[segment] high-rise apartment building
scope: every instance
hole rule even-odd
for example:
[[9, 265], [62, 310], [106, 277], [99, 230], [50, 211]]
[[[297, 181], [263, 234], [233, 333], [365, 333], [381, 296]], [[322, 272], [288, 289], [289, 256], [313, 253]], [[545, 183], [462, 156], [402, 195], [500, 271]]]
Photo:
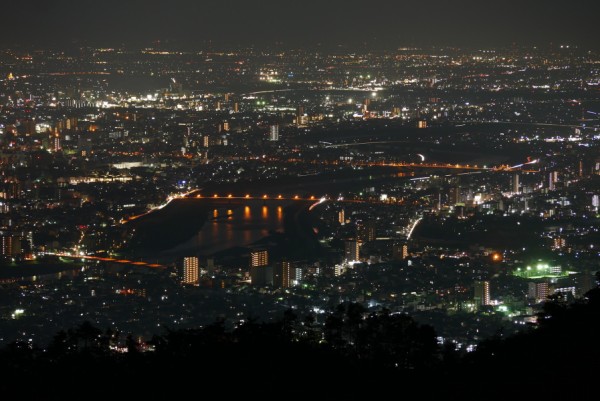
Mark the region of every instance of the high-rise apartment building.
[[549, 292], [549, 287], [547, 282], [530, 282], [528, 285], [528, 297], [535, 300], [537, 302], [541, 302], [547, 299]]
[[250, 257], [250, 274], [252, 285], [262, 286], [273, 283], [273, 269], [268, 266], [269, 263], [268, 258], [268, 250], [258, 250], [251, 252]]
[[489, 281], [476, 281], [474, 284], [474, 299], [476, 304], [481, 305], [490, 305], [490, 285]]
[[360, 256], [360, 244], [358, 241], [354, 240], [348, 240], [346, 241], [345, 242], [345, 259], [348, 261], [358, 261]]
[[287, 261], [283, 261], [276, 264], [273, 274], [273, 286], [277, 288], [287, 288], [292, 286], [292, 282], [294, 278], [294, 270], [291, 262]]
[[272, 141], [278, 141], [279, 139], [279, 126], [276, 124], [270, 126], [269, 136], [269, 140]]
[[518, 194], [520, 192], [519, 189], [520, 189], [519, 174], [517, 173], [515, 173], [512, 178], [512, 191], [514, 194]]
[[266, 250], [259, 250], [255, 251], [252, 251], [250, 255], [250, 266], [252, 267], [256, 267], [267, 266], [268, 264], [268, 251]]
[[189, 257], [185, 257], [183, 261], [182, 282], [184, 284], [193, 285], [197, 285], [199, 282], [199, 264], [198, 257], [193, 256]]

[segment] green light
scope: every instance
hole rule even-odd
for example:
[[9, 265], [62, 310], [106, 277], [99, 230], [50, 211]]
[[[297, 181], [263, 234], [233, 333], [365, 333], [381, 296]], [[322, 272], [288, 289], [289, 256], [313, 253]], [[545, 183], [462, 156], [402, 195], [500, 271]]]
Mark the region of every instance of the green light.
[[529, 279], [552, 278], [557, 278], [566, 277], [570, 274], [568, 271], [564, 271], [558, 266], [554, 267], [546, 263], [539, 263], [532, 267], [528, 266], [524, 272], [521, 268], [516, 268], [513, 272], [514, 275], [523, 278]]

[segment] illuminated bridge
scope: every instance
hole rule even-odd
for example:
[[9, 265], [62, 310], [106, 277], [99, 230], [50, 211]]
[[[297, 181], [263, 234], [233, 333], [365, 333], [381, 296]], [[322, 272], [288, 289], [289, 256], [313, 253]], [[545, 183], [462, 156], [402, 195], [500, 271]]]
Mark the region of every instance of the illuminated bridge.
[[244, 195], [230, 193], [226, 194], [210, 193], [202, 193], [198, 190], [184, 196], [186, 198], [198, 198], [212, 199], [251, 200], [263, 200], [290, 201], [294, 200], [299, 201], [313, 201], [317, 202], [326, 199], [315, 196], [295, 195], [271, 194], [242, 194]]
[[311, 209], [324, 202], [332, 201], [346, 203], [378, 203], [381, 201], [359, 199], [355, 199], [340, 197], [339, 198], [319, 197], [312, 195], [308, 195], [270, 194], [240, 194], [226, 193], [228, 194], [210, 193], [204, 194], [197, 190], [180, 197], [182, 198], [191, 199], [201, 199], [232, 202], [249, 201], [260, 201], [265, 202], [269, 201], [282, 202], [286, 201], [313, 202]]
[[120, 222], [122, 225], [164, 208], [170, 204], [173, 200], [190, 199], [202, 199], [212, 201], [217, 201], [222, 204], [238, 203], [242, 203], [246, 201], [277, 202], [289, 202], [293, 201], [304, 202], [309, 202], [314, 203], [309, 207], [311, 209], [324, 202], [331, 201], [347, 203], [379, 203], [381, 201], [371, 200], [339, 198], [333, 199], [326, 197], [319, 197], [312, 195], [303, 195], [297, 194], [293, 195], [287, 194], [253, 194], [215, 193], [204, 193], [197, 189], [187, 193], [170, 196], [165, 203], [139, 215], [128, 217]]

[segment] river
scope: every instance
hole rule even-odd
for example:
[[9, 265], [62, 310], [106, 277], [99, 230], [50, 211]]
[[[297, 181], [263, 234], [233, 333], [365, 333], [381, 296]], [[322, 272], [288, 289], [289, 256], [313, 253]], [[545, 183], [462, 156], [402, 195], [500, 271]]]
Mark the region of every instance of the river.
[[284, 204], [274, 205], [263, 204], [259, 201], [251, 201], [244, 205], [217, 207], [213, 207], [206, 222], [193, 238], [178, 246], [171, 249], [166, 253], [177, 253], [193, 251], [202, 255], [210, 255], [230, 248], [247, 246], [266, 237], [272, 232], [282, 232], [284, 228]]

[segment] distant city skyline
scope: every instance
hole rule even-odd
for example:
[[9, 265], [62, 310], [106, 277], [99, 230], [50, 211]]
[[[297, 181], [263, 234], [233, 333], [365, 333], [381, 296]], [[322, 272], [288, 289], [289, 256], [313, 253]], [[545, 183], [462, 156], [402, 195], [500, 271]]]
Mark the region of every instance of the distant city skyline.
[[490, 2], [467, 0], [452, 1], [432, 0], [428, 2], [375, 0], [367, 3], [355, 0], [319, 2], [311, 0], [299, 1], [235, 1], [210, 3], [175, 0], [167, 2], [154, 0], [119, 2], [112, 0], [97, 2], [86, 0], [75, 2], [63, 0], [3, 4], [3, 33], [0, 43], [4, 45], [49, 45], [66, 46], [85, 43], [112, 45], [125, 44], [149, 45], [158, 41], [165, 41], [185, 47], [199, 47], [208, 42], [239, 44], [270, 45], [277, 42], [289, 46], [367, 46], [375, 48], [416, 45], [490, 46], [563, 44], [597, 49], [600, 30], [594, 19], [600, 10], [600, 3], [589, 0], [576, 0], [568, 2], [539, 0]]

